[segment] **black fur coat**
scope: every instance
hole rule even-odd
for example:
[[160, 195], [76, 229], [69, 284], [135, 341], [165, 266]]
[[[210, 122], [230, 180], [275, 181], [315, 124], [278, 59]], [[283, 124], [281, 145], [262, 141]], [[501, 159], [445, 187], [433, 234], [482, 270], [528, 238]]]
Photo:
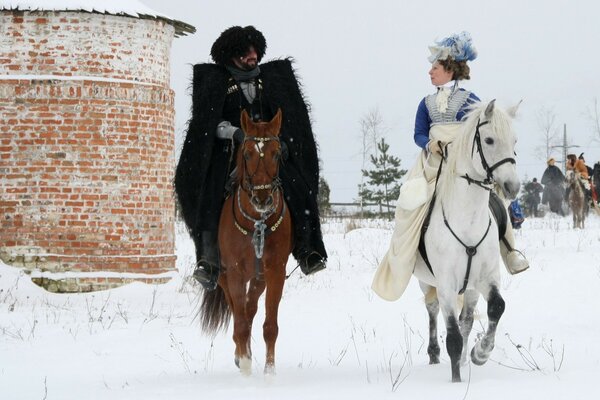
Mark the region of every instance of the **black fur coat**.
[[[264, 94], [270, 108], [274, 111], [281, 107], [283, 115], [281, 137], [288, 146], [289, 156], [282, 166], [280, 173], [286, 198], [294, 219], [296, 237], [306, 234], [308, 242], [319, 242], [310, 249], [296, 248], [294, 254], [297, 258], [303, 256], [307, 250], [316, 251], [325, 256], [320, 229], [317, 199], [319, 176], [319, 161], [308, 110], [289, 59], [268, 62], [260, 65]], [[222, 113], [226, 95], [228, 82], [231, 76], [224, 67], [214, 64], [199, 64], [194, 66], [192, 105], [192, 115], [175, 175], [175, 189], [185, 223], [193, 237], [203, 229], [203, 222], [198, 209], [203, 202], [204, 196], [221, 196], [223, 193], [207, 193], [206, 187], [215, 187], [208, 182], [212, 177], [211, 168], [227, 169], [231, 150], [226, 141], [216, 138], [216, 126], [223, 120]], [[239, 121], [229, 121], [234, 125], [239, 126]]]

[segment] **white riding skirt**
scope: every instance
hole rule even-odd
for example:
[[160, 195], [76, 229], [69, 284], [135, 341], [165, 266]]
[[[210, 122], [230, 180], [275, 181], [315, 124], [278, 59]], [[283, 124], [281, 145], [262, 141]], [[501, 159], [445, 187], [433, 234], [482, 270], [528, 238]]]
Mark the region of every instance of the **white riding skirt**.
[[[402, 189], [399, 201], [406, 209], [397, 204], [395, 214], [395, 225], [389, 249], [382, 260], [375, 274], [371, 288], [383, 299], [391, 301], [396, 300], [401, 297], [409, 282], [415, 266], [421, 230], [434, 190], [436, 176], [442, 157], [436, 153], [430, 153], [422, 151], [413, 167], [408, 173], [406, 181], [425, 178], [427, 183], [426, 198], [423, 203], [420, 198], [411, 203], [408, 198], [422, 189], [414, 190], [419, 184], [407, 185], [414, 192], [410, 194], [404, 193], [404, 199], [400, 200], [403, 196]], [[447, 143], [451, 142], [462, 132], [463, 124], [433, 125], [430, 130], [430, 139]]]

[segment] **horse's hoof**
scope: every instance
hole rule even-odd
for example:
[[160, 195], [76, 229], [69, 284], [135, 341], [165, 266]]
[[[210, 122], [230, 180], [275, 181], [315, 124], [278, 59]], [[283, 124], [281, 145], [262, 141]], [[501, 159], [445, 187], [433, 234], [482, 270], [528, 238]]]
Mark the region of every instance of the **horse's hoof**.
[[485, 357], [485, 356], [480, 358], [480, 357], [477, 353], [476, 348], [474, 347], [471, 352], [471, 359], [474, 364], [479, 366], [484, 365], [487, 361], [489, 357], [490, 356]]
[[236, 367], [240, 368], [239, 362], [239, 358], [237, 357], [234, 358], [234, 362], [236, 366]]
[[430, 356], [430, 359], [429, 364], [431, 365], [435, 364], [439, 364], [440, 363], [439, 358], [438, 356]]
[[247, 376], [251, 375], [252, 367], [252, 363], [251, 359], [246, 357], [243, 357], [239, 359], [239, 365], [240, 371], [243, 375]]
[[275, 366], [273, 365], [266, 365], [264, 369], [264, 374], [268, 376], [272, 376], [276, 375], [275, 368]]
[[452, 382], [459, 382], [463, 381], [461, 379], [460, 369], [457, 368], [456, 371], [453, 367], [452, 370]]

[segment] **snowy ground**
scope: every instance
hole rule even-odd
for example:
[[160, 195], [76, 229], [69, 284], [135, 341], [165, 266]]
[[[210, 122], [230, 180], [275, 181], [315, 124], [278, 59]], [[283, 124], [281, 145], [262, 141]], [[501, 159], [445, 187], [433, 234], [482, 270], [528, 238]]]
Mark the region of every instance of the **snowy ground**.
[[[334, 222], [324, 224], [325, 241], [331, 255], [327, 270], [307, 278], [297, 272], [287, 281], [280, 313], [280, 332], [276, 353], [277, 375], [266, 379], [263, 373], [262, 309], [254, 330], [254, 374], [247, 378], [234, 367], [231, 331], [213, 338], [202, 335], [195, 319], [197, 288], [184, 278], [192, 261], [192, 247], [185, 234], [177, 236], [180, 276], [168, 284], [157, 287], [139, 284], [91, 294], [63, 295], [50, 294], [32, 284], [19, 270], [0, 263], [0, 398], [5, 400], [30, 399], [228, 399], [398, 399], [402, 398], [463, 399], [594, 399], [600, 370], [600, 316], [597, 295], [600, 284], [600, 216], [590, 216], [585, 231], [571, 229], [570, 219], [549, 215], [542, 219], [528, 219], [518, 234], [519, 245], [534, 265], [528, 272], [511, 278], [503, 270], [502, 292], [508, 306], [500, 324], [492, 359], [482, 368], [469, 364], [462, 368], [464, 383], [450, 383], [450, 367], [443, 340], [441, 365], [429, 366], [426, 352], [427, 316], [417, 282], [413, 280], [401, 300], [391, 303], [379, 299], [368, 289], [378, 261], [386, 250], [391, 234], [391, 224], [364, 221], [360, 223]], [[482, 330], [485, 322], [485, 302], [479, 301], [480, 320], [475, 323], [470, 345]], [[443, 339], [446, 330], [441, 323], [439, 332]]]

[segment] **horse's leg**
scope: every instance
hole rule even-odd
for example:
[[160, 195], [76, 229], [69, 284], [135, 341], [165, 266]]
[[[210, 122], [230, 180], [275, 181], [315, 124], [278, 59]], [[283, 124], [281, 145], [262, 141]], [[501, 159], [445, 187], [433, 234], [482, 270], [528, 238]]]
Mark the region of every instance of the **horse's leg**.
[[470, 333], [472, 329], [474, 317], [474, 311], [478, 301], [479, 295], [478, 291], [472, 290], [466, 290], [464, 296], [464, 301], [462, 310], [459, 319], [459, 324], [461, 333], [463, 340], [463, 347], [461, 357], [461, 364], [465, 364], [466, 360], [468, 344], [468, 340]]
[[223, 290], [225, 295], [225, 299], [231, 310], [233, 310], [234, 305], [231, 296], [229, 289], [227, 278], [225, 273], [223, 273], [219, 278], [218, 282], [221, 287]]
[[460, 369], [460, 359], [462, 351], [463, 343], [462, 337], [458, 323], [456, 313], [456, 308], [457, 294], [451, 290], [442, 289], [438, 287], [437, 290], [440, 307], [445, 321], [447, 331], [446, 342], [446, 348], [451, 360], [452, 380], [454, 382], [461, 382]]
[[278, 334], [278, 311], [279, 305], [282, 295], [285, 279], [285, 263], [281, 268], [277, 268], [265, 274], [266, 282], [266, 291], [265, 308], [266, 314], [263, 326], [263, 335], [266, 345], [266, 361], [264, 370], [265, 374], [275, 374], [275, 344]]
[[490, 284], [487, 288], [487, 292], [482, 291], [482, 293], [487, 302], [488, 327], [486, 332], [482, 339], [474, 346], [471, 352], [471, 358], [474, 364], [479, 365], [483, 365], [489, 358], [490, 354], [494, 347], [496, 330], [498, 322], [504, 311], [505, 307], [505, 303], [499, 292], [497, 284]]
[[425, 303], [429, 318], [429, 344], [427, 350], [430, 359], [429, 364], [438, 364], [439, 362], [440, 349], [438, 339], [437, 318], [439, 311], [439, 303], [435, 287], [426, 284], [422, 282], [418, 282], [425, 296]]
[[239, 367], [241, 372], [245, 375], [250, 375], [252, 363], [249, 353], [248, 345], [250, 333], [250, 329], [246, 315], [246, 285], [241, 276], [235, 274], [229, 278], [228, 285], [229, 291], [233, 307], [233, 316], [234, 322], [233, 339], [236, 345], [235, 356], [235, 364]]
[[[246, 305], [246, 316], [249, 326], [250, 333], [252, 331], [253, 321], [258, 309], [258, 301], [265, 288], [265, 281], [252, 278], [250, 282], [247, 296]], [[250, 358], [252, 356], [251, 345], [251, 334], [248, 339], [247, 346]]]

